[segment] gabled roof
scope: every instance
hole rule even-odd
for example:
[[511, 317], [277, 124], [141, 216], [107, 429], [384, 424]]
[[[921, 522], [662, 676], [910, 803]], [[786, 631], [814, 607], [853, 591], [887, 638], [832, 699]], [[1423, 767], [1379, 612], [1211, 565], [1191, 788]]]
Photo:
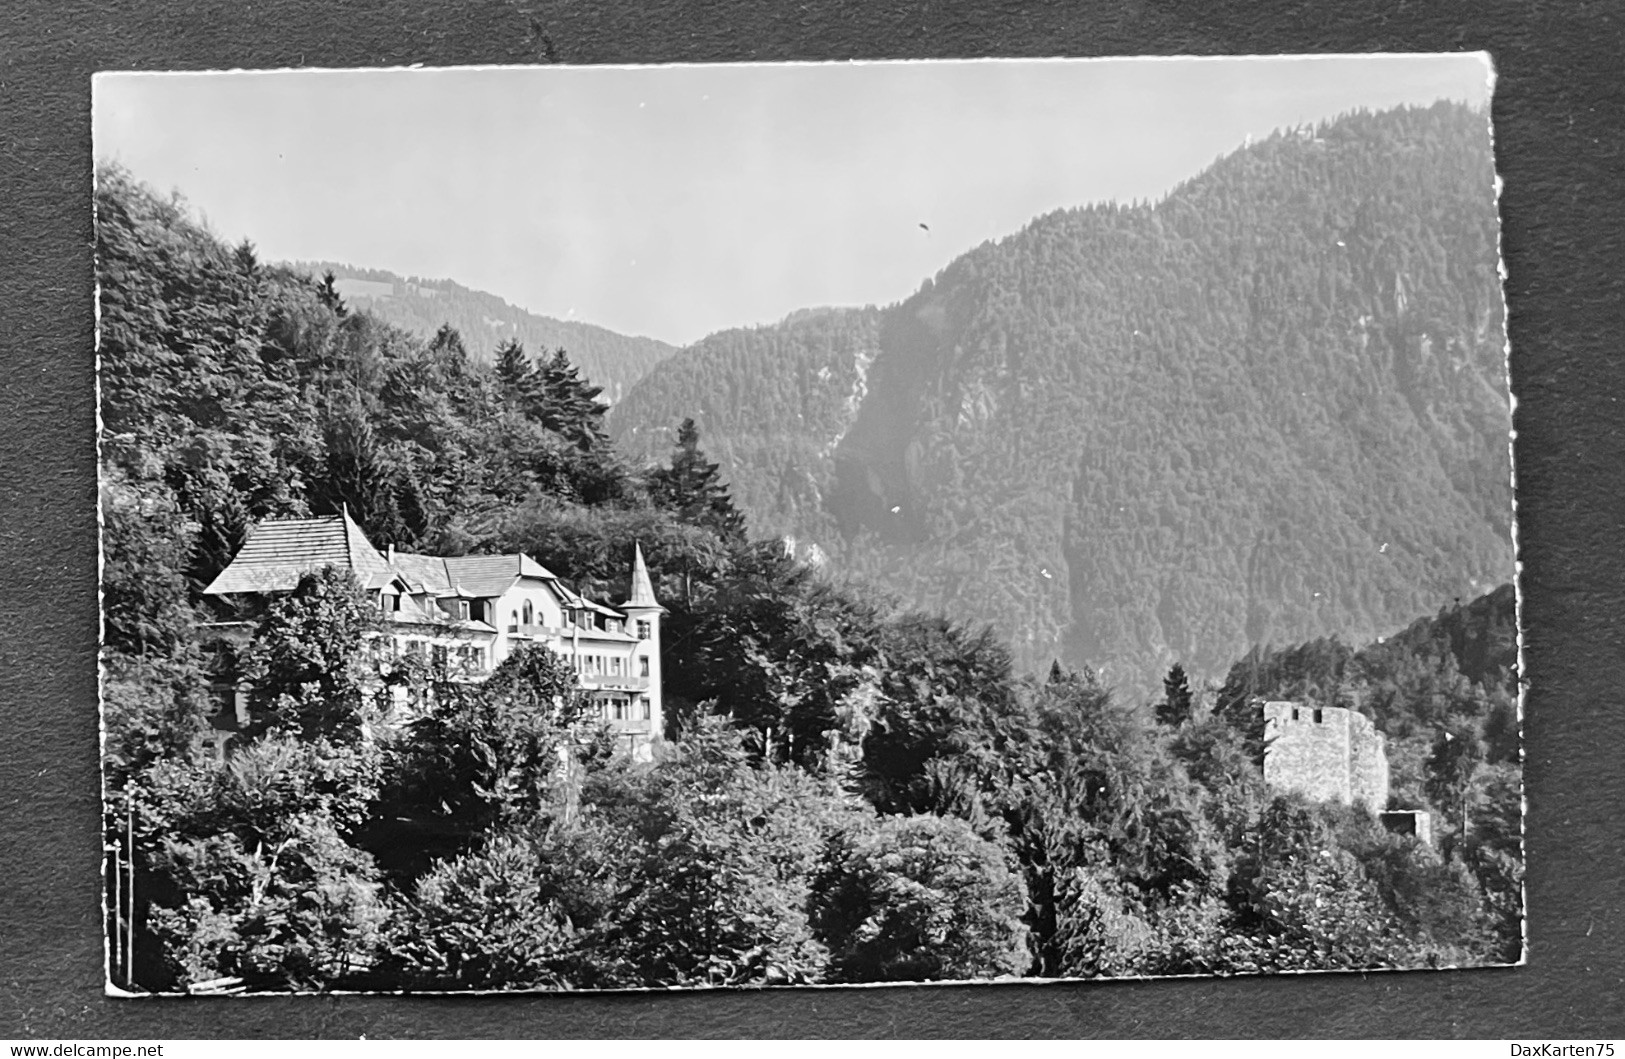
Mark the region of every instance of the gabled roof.
[[302, 576], [331, 565], [351, 570], [364, 589], [384, 588], [396, 579], [396, 574], [345, 511], [337, 515], [313, 518], [265, 520], [254, 526], [235, 558], [204, 590], [205, 594], [263, 593], [294, 590]]
[[406, 553], [395, 551], [389, 559], [396, 570], [414, 592], [442, 590], [448, 583], [444, 561], [441, 557]]
[[550, 581], [556, 580], [555, 576], [543, 566], [521, 553], [503, 555], [450, 557], [445, 560], [450, 586], [460, 586], [466, 596], [497, 596], [509, 589], [519, 577]]
[[453, 594], [467, 598], [499, 597], [522, 577], [555, 582], [556, 576], [534, 560], [521, 553], [444, 557], [395, 552], [392, 557], [396, 569], [418, 590], [444, 595]]

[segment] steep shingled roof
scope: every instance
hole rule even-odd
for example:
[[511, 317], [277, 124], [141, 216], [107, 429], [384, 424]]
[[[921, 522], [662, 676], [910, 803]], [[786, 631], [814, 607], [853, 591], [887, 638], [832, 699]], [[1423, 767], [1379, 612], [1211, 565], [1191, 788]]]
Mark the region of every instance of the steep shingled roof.
[[314, 518], [265, 520], [256, 525], [233, 560], [204, 590], [205, 594], [261, 593], [294, 590], [302, 576], [331, 565], [351, 570], [363, 588], [376, 589], [387, 585], [397, 577], [386, 560], [373, 546], [345, 511], [338, 515]]
[[555, 582], [556, 576], [534, 560], [520, 553], [501, 555], [477, 555], [444, 557], [395, 552], [392, 557], [396, 568], [409, 581], [437, 594], [455, 592], [461, 596], [473, 598], [493, 597], [504, 594], [520, 576]]

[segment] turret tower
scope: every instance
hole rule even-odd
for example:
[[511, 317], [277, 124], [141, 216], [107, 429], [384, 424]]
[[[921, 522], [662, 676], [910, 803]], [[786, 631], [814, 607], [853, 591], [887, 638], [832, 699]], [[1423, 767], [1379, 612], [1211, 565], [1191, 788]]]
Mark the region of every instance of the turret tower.
[[[626, 603], [620, 607], [627, 617], [628, 631], [634, 634], [638, 641], [632, 652], [633, 676], [642, 685], [637, 693], [647, 705], [650, 739], [659, 739], [664, 729], [661, 661], [661, 618], [665, 611], [656, 598], [649, 572], [639, 545], [635, 543], [633, 560], [630, 595]], [[642, 714], [642, 710], [634, 710], [634, 715]], [[640, 754], [647, 751], [639, 747]]]

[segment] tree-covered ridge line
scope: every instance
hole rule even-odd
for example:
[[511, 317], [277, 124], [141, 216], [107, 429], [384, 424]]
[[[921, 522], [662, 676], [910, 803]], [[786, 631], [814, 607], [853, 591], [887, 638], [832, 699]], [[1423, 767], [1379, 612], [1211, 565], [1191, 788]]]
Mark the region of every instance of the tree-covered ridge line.
[[[923, 606], [990, 623], [1011, 639], [1022, 668], [1039, 672], [1053, 659], [1101, 668], [1116, 682], [1148, 696], [1173, 660], [1210, 679], [1251, 644], [1338, 635], [1361, 641], [1390, 633], [1449, 599], [1479, 595], [1511, 576], [1509, 412], [1488, 115], [1454, 103], [1349, 115], [1316, 127], [1284, 131], [1228, 155], [1154, 204], [1100, 204], [1056, 212], [961, 256], [904, 302], [810, 328], [800, 322], [715, 336], [669, 359], [614, 410], [608, 429], [624, 445], [648, 444], [680, 405], [698, 421], [751, 525], [827, 554], [831, 568]], [[855, 352], [871, 359], [856, 415], [844, 412]], [[832, 455], [818, 443], [834, 421], [842, 430]]]
[[[1506, 963], [1521, 954], [1516, 727], [1507, 728], [1509, 591], [1356, 651], [1333, 640], [1243, 656], [1220, 687], [1171, 678], [1161, 707], [1117, 695], [1092, 669], [1056, 664], [1044, 679], [1021, 673], [1003, 633], [822, 576], [774, 540], [752, 539], [698, 417], [673, 417], [671, 441], [630, 459], [606, 438], [604, 404], [566, 351], [505, 346], [489, 366], [473, 359], [452, 327], [422, 339], [351, 306], [332, 282], [260, 263], [252, 245], [223, 246], [179, 206], [106, 167], [96, 182], [101, 341], [106, 840], [121, 851], [111, 938], [134, 928], [134, 953], [114, 945], [114, 982], [142, 991], [649, 987], [1354, 969]], [[546, 652], [517, 654], [481, 685], [443, 683], [429, 667], [382, 663], [366, 646], [379, 617], [342, 571], [312, 571], [292, 593], [231, 608], [200, 594], [259, 519], [333, 512], [343, 505], [378, 543], [438, 554], [527, 552], [587, 595], [619, 595], [633, 543], [643, 548], [664, 606], [666, 748], [648, 765], [613, 755], [571, 672]], [[1442, 820], [1436, 846], [1385, 832], [1369, 814], [1271, 791], [1262, 780], [1256, 700], [1320, 696], [1368, 713], [1401, 752], [1397, 791]], [[864, 310], [790, 320], [823, 337], [832, 360], [798, 365], [813, 377], [828, 365], [839, 401], [876, 381], [860, 358], [883, 313]], [[223, 761], [199, 742], [236, 679], [248, 680], [250, 720]], [[840, 447], [851, 433], [837, 403], [805, 409]], [[241, 647], [212, 640], [208, 626], [229, 619], [254, 629]], [[394, 713], [394, 688], [404, 685], [421, 713]]]
[[453, 280], [404, 277], [388, 271], [328, 261], [288, 262], [288, 267], [319, 278], [333, 272], [339, 291], [355, 308], [370, 310], [386, 322], [427, 339], [445, 325], [460, 333], [473, 360], [483, 363], [493, 362], [502, 343], [514, 340], [532, 350], [566, 348], [583, 374], [603, 391], [605, 403], [614, 403], [654, 366], [676, 351], [676, 347], [656, 339], [622, 334], [587, 322], [557, 319], [525, 310], [495, 295], [462, 286]]

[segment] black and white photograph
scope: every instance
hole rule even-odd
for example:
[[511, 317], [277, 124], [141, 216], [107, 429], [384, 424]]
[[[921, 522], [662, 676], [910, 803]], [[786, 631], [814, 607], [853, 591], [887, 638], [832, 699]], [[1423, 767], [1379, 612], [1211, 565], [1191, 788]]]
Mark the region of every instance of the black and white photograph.
[[1464, 969], [1525, 962], [1522, 700], [1512, 430], [1489, 55], [1473, 53], [100, 73], [92, 84], [106, 991], [116, 996], [363, 992], [423, 994], [1033, 981]]

